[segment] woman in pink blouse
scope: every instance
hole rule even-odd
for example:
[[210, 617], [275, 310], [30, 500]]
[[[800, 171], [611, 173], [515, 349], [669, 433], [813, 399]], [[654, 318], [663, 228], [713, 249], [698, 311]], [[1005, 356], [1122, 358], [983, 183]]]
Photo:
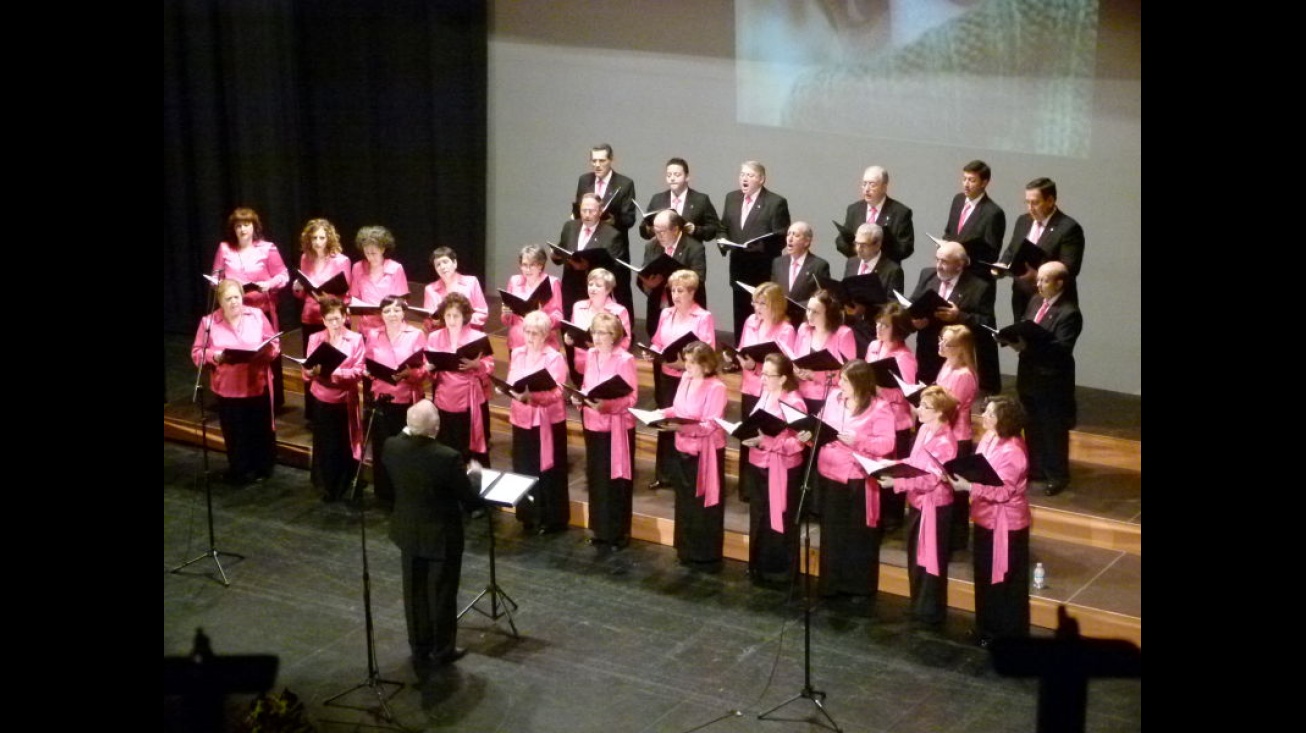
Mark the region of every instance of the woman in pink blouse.
[[[565, 405], [560, 386], [541, 392], [511, 392], [510, 421], [513, 433], [513, 472], [540, 478], [530, 492], [533, 500], [523, 500], [517, 507], [517, 518], [527, 533], [537, 532], [541, 534], [566, 531], [570, 516]], [[537, 310], [527, 314], [521, 324], [524, 344], [512, 349], [507, 381], [511, 384], [542, 369], [547, 371], [559, 385], [568, 378], [564, 355], [547, 343], [554, 324], [544, 311]]]
[[[695, 301], [695, 294], [701, 284], [698, 274], [691, 269], [674, 271], [667, 279], [672, 305], [662, 310], [651, 340], [651, 345], [660, 350], [672, 344], [686, 334], [692, 332], [698, 339], [711, 347], [715, 347], [715, 325], [713, 315]], [[656, 356], [653, 360], [655, 404], [664, 410], [672, 405], [685, 370], [683, 360], [668, 361]], [[650, 484], [649, 489], [672, 487], [671, 467], [675, 459], [676, 441], [668, 431], [659, 431], [655, 464], [655, 480]]]
[[[790, 579], [798, 557], [799, 531], [795, 524], [804, 466], [804, 447], [793, 430], [787, 429], [772, 437], [761, 433], [740, 442], [749, 449], [747, 463], [741, 458], [742, 472], [740, 479], [751, 497], [750, 511], [749, 574], [754, 584], [778, 584]], [[752, 410], [742, 413], [745, 418], [756, 409], [784, 418], [781, 402], [805, 413], [806, 405], [797, 391], [798, 384], [791, 361], [785, 354], [772, 352], [761, 362], [760, 377], [762, 388]]]
[[483, 330], [488, 320], [488, 306], [480, 282], [476, 277], [459, 273], [457, 255], [453, 249], [448, 247], [436, 247], [430, 257], [430, 261], [437, 276], [436, 280], [427, 285], [424, 289], [423, 309], [428, 311], [433, 315], [424, 320], [424, 327], [428, 333], [442, 326], [434, 317], [438, 312], [445, 297], [452, 293], [459, 293], [465, 297], [470, 304], [472, 309], [469, 325], [474, 328]]
[[[794, 345], [795, 329], [786, 317], [786, 299], [780, 285], [770, 282], [760, 284], [752, 295], [753, 314], [746, 319], [738, 344], [738, 349], [769, 342], [775, 342], [783, 354], [790, 354]], [[747, 415], [751, 413], [763, 388], [762, 363], [740, 354], [741, 380], [741, 415]], [[739, 449], [740, 476], [744, 473], [742, 469], [749, 464], [749, 448], [745, 445]], [[751, 498], [747, 487], [741, 480], [740, 487], [740, 500], [747, 502]]]
[[324, 373], [321, 365], [301, 370], [303, 378], [318, 401], [317, 414], [313, 427], [311, 481], [322, 492], [324, 501], [337, 501], [344, 498], [355, 476], [362, 453], [362, 432], [358, 384], [363, 374], [365, 353], [363, 336], [345, 328], [345, 307], [340, 299], [328, 294], [319, 299], [325, 330], [311, 335], [306, 350], [310, 359], [319, 348], [332, 347], [346, 355], [344, 361], [331, 373]]
[[[601, 400], [573, 398], [573, 403], [582, 408], [586, 454], [586, 474], [589, 497], [589, 517], [592, 543], [601, 552], [624, 547], [629, 543], [632, 516], [633, 458], [635, 439], [634, 416], [627, 410], [636, 404], [638, 385], [634, 357], [619, 344], [629, 338], [625, 326], [617, 316], [605, 311], [595, 314], [588, 326], [595, 345], [588, 350], [582, 391], [588, 391], [616, 375], [634, 390], [625, 397]], [[591, 272], [591, 284], [594, 272], [607, 272], [600, 269]]]
[[[560, 279], [545, 273], [547, 258], [544, 247], [531, 244], [522, 248], [518, 256], [519, 274], [511, 276], [507, 284], [506, 291], [523, 299], [528, 299], [544, 281], [550, 284], [550, 298], [541, 304], [539, 309], [550, 319], [551, 329], [556, 329], [564, 318]], [[523, 318], [504, 305], [501, 309], [501, 321], [508, 329], [507, 345], [511, 351], [525, 343]], [[546, 343], [555, 350], [561, 350], [561, 343], [556, 333], [551, 330], [546, 337]]]
[[988, 648], [995, 638], [1028, 636], [1030, 615], [1029, 598], [1031, 514], [1027, 494], [1028, 466], [1027, 450], [1022, 435], [1026, 415], [1019, 401], [1008, 396], [994, 396], [989, 398], [981, 419], [985, 433], [976, 447], [976, 453], [986, 458], [1002, 481], [1001, 485], [974, 484], [960, 477], [949, 477], [955, 491], [971, 493], [971, 518], [974, 523], [973, 549], [976, 637], [980, 646]]
[[[661, 411], [664, 416], [690, 419], [697, 422], [670, 425], [667, 431], [674, 433], [675, 467], [672, 472], [675, 491], [674, 540], [679, 562], [687, 567], [708, 572], [718, 572], [722, 567], [724, 532], [724, 458], [725, 432], [714, 420], [723, 417], [727, 399], [725, 384], [716, 375], [720, 358], [712, 345], [697, 340], [686, 347], [679, 362], [684, 370], [671, 406]], [[676, 298], [673, 285], [673, 303]]]
[[941, 386], [933, 385], [923, 390], [916, 412], [920, 422], [912, 452], [905, 462], [928, 473], [911, 478], [881, 477], [880, 486], [906, 495], [910, 506], [906, 519], [907, 561], [912, 618], [917, 623], [936, 628], [942, 626], [946, 617], [951, 509], [954, 498], [952, 488], [940, 474], [938, 464], [956, 458], [957, 444], [951, 425], [957, 410], [957, 400]]
[[[347, 283], [352, 275], [351, 262], [342, 252], [342, 245], [337, 231], [333, 224], [326, 219], [319, 218], [308, 221], [300, 234], [301, 254], [299, 270], [315, 283], [323, 284], [338, 274], [342, 274]], [[302, 341], [306, 348], [309, 336], [324, 329], [317, 298], [296, 279], [292, 284], [292, 291], [295, 297], [303, 301], [300, 318]], [[315, 401], [310, 392], [305, 392], [305, 420], [311, 424], [315, 414]]]
[[[383, 464], [384, 443], [388, 438], [399, 434], [407, 424], [407, 409], [425, 397], [423, 389], [427, 374], [424, 361], [416, 366], [408, 366], [394, 374], [395, 385], [376, 377], [365, 370], [364, 375], [370, 379], [373, 411], [370, 442], [374, 492], [378, 500], [388, 504], [394, 504], [394, 487]], [[405, 322], [406, 300], [390, 295], [381, 301], [381, 311], [384, 327], [364, 333], [366, 358], [392, 369], [397, 368], [425, 351], [427, 338], [421, 329]]]
[[[488, 399], [492, 388], [489, 378], [494, 369], [494, 358], [490, 353], [478, 359], [461, 359], [457, 371], [436, 371], [428, 367], [432, 374], [434, 400], [441, 416], [437, 439], [443, 444], [459, 451], [466, 461], [475, 459], [485, 467], [490, 467], [488, 452], [490, 415]], [[444, 325], [428, 335], [426, 345], [428, 351], [453, 353], [461, 347], [486, 335], [469, 323], [475, 314], [471, 304], [461, 293], [453, 292], [444, 298], [435, 314]]]
[[[892, 458], [894, 448], [893, 417], [889, 405], [878, 397], [873, 368], [860, 359], [852, 359], [841, 368], [837, 387], [827, 399], [820, 419], [837, 431], [835, 439], [823, 446], [817, 456], [821, 504], [820, 593], [829, 597], [846, 596], [858, 602], [872, 602], [878, 590], [881, 534], [879, 511], [879, 488], [853, 456], [854, 452], [876, 459]], [[805, 443], [816, 437], [809, 431], [801, 431], [798, 437]]]
[[[882, 306], [875, 319], [876, 339], [867, 347], [866, 362], [872, 362], [891, 357], [895, 359], [905, 383], [914, 384], [916, 380], [917, 364], [915, 354], [905, 345], [905, 340], [912, 332], [909, 313], [895, 301]], [[904, 458], [910, 454], [913, 443], [913, 418], [911, 406], [899, 387], [880, 387], [879, 395], [891, 405], [895, 423], [895, 450], [891, 457]], [[882, 526], [885, 533], [891, 533], [901, 527], [905, 510], [905, 497], [887, 489], [881, 493], [881, 506]]]
[[[354, 263], [350, 280], [349, 298], [368, 304], [379, 305], [386, 296], [409, 297], [409, 284], [402, 264], [390, 258], [396, 244], [394, 237], [386, 227], [373, 225], [360, 228], [355, 239], [355, 247], [365, 256], [362, 261]], [[383, 326], [381, 315], [360, 315], [352, 319], [352, 326], [360, 333]]]
[[[959, 457], [969, 456], [973, 451], [972, 404], [978, 392], [974, 335], [966, 325], [955, 324], [943, 328], [939, 337], [939, 354], [945, 360], [936, 379], [936, 384], [948, 390], [958, 401], [957, 413], [952, 425], [953, 433], [957, 440], [957, 453]], [[957, 495], [951, 506], [952, 518], [949, 543], [951, 552], [967, 550], [969, 543], [969, 494], [963, 493]]]
[[[622, 326], [624, 335], [616, 345], [625, 350], [629, 350], [632, 330], [630, 316], [626, 308], [615, 300], [612, 295], [617, 282], [614, 274], [603, 268], [594, 268], [587, 276], [587, 299], [578, 301], [572, 307], [570, 321], [581, 328], [588, 328], [596, 315], [604, 312], [617, 316]], [[572, 372], [573, 384], [581, 384], [586, 367], [587, 349], [575, 349], [570, 336], [564, 332], [563, 339], [569, 363], [573, 365]]]
[[[219, 243], [213, 265], [215, 277], [220, 280], [226, 278], [234, 279], [244, 287], [244, 304], [262, 310], [275, 332], [280, 330], [277, 308], [278, 297], [289, 281], [288, 271], [276, 245], [263, 238], [264, 230], [259, 215], [251, 208], [241, 207], [234, 210], [227, 219], [226, 239]], [[284, 388], [281, 368], [278, 362], [272, 368], [274, 407], [281, 408], [284, 403]]]
[[[856, 358], [856, 343], [853, 331], [843, 323], [844, 312], [842, 307], [828, 290], [820, 289], [808, 300], [806, 320], [796, 331], [792, 355], [795, 359], [824, 349], [843, 362]], [[833, 389], [834, 373], [801, 369], [794, 370], [799, 381], [799, 391], [807, 404], [809, 412], [814, 413], [820, 409]]]
[[219, 422], [226, 448], [228, 468], [223, 480], [230, 484], [239, 485], [263, 479], [270, 475], [275, 464], [275, 433], [269, 365], [278, 363], [280, 351], [279, 339], [274, 339], [248, 360], [229, 360], [224, 353], [229, 349], [253, 350], [275, 334], [272, 325], [259, 309], [245, 305], [242, 284], [234, 279], [224, 279], [215, 287], [219, 309], [201, 319], [192, 347], [192, 359], [196, 366], [211, 365], [210, 388], [216, 399]]

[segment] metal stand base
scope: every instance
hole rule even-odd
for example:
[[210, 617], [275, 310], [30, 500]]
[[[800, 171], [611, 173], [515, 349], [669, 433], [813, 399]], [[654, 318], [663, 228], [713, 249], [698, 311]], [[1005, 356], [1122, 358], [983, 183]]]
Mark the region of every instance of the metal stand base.
[[[838, 733], [842, 730], [826, 710], [823, 704], [825, 693], [807, 686], [796, 695], [758, 716], [758, 720], [783, 720], [793, 722], [801, 722], [793, 719], [769, 717], [773, 713], [798, 700], [803, 699], [809, 699], [829, 723], [828, 727]], [[821, 725], [819, 719], [814, 723]]]
[[220, 581], [224, 587], [229, 587], [230, 582], [225, 573], [219, 558], [221, 556], [226, 556], [241, 560], [245, 559], [245, 556], [235, 553], [221, 551], [211, 548], [209, 551], [194, 558], [170, 570], [170, 573], [179, 573], [188, 566], [207, 558], [212, 558], [216, 567], [220, 577]]

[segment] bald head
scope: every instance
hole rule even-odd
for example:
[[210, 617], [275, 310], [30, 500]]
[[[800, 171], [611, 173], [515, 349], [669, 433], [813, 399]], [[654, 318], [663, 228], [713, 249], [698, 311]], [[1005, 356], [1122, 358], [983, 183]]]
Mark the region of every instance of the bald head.
[[1069, 270], [1063, 262], [1053, 260], [1043, 264], [1037, 271], [1036, 286], [1039, 294], [1045, 298], [1051, 298], [1059, 294], [1065, 289], [1067, 280], [1069, 276]]
[[946, 241], [936, 248], [936, 270], [939, 277], [945, 280], [950, 280], [958, 276], [969, 264], [969, 258], [963, 246], [959, 243], [951, 241]]
[[406, 416], [407, 429], [412, 434], [434, 438], [438, 432], [440, 424], [440, 420], [438, 411], [434, 404], [427, 398], [413, 404], [407, 411]]

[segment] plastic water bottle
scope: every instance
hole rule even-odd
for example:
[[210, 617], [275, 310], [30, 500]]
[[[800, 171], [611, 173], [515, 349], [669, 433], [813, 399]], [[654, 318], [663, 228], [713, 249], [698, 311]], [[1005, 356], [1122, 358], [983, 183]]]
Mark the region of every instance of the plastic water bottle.
[[1046, 588], [1046, 572], [1042, 562], [1037, 562], [1033, 571], [1033, 588], [1040, 590]]

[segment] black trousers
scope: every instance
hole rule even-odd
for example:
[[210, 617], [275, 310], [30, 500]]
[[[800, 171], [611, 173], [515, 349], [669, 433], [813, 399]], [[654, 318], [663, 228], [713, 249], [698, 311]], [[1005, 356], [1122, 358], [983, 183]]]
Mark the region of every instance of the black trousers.
[[801, 530], [795, 523], [804, 465], [800, 464], [786, 471], [786, 503], [781, 525], [782, 531], [776, 532], [771, 525], [771, 505], [768, 482], [769, 474], [759, 467], [749, 464], [743, 467], [741, 483], [748, 483], [750, 524], [749, 573], [756, 580], [776, 582], [790, 579], [798, 561]]
[[949, 541], [952, 516], [951, 505], [931, 509], [935, 514], [935, 540], [938, 551], [939, 575], [933, 575], [917, 562], [923, 512], [913, 507], [908, 509], [906, 523], [908, 562], [907, 568], [909, 581], [911, 611], [913, 619], [927, 624], [936, 625], [942, 624], [946, 618], [947, 605], [948, 565], [950, 556]]
[[822, 489], [820, 567], [819, 587], [822, 595], [873, 596], [879, 591], [881, 528], [866, 526], [865, 479], [856, 479], [846, 482], [837, 482], [822, 476], [817, 480], [824, 485]]
[[995, 638], [1028, 636], [1030, 619], [1029, 589], [1030, 575], [1030, 529], [1026, 528], [1010, 532], [1008, 536], [1009, 563], [1007, 572], [1001, 583], [991, 583], [991, 576], [994, 559], [994, 532], [977, 524], [974, 528], [973, 552], [976, 630], [983, 637]]
[[265, 477], [272, 473], [276, 457], [275, 433], [272, 427], [272, 408], [267, 394], [250, 397], [231, 398], [215, 395], [220, 426], [226, 446], [229, 478], [237, 480], [258, 476]]
[[699, 455], [677, 454], [678, 458], [674, 461], [673, 482], [675, 489], [675, 519], [674, 542], [679, 560], [683, 563], [701, 566], [720, 566], [723, 556], [725, 495], [724, 490], [724, 448], [716, 450], [718, 474], [717, 479], [721, 488], [720, 502], [710, 508], [704, 505], [705, 498], [697, 496]]
[[462, 550], [460, 537], [457, 548], [449, 547], [445, 558], [437, 559], [417, 556], [407, 552], [401, 552], [403, 595], [409, 643], [414, 656], [447, 655], [456, 649], [457, 623], [457, 597], [461, 572]]
[[[628, 545], [631, 529], [633, 505], [632, 500], [633, 479], [613, 479], [611, 468], [611, 450], [613, 435], [608, 432], [584, 430], [586, 450], [586, 476], [589, 495], [589, 528], [595, 541], [623, 546]], [[618, 439], [625, 439], [630, 447], [630, 455], [634, 456], [635, 431], [633, 427], [618, 434]]]
[[[546, 531], [563, 531], [568, 527], [570, 516], [566, 424], [565, 420], [550, 425], [533, 428], [513, 427], [513, 472], [538, 477], [540, 479], [518, 506], [516, 515], [519, 521], [529, 529], [536, 527]], [[552, 430], [553, 446], [553, 466], [547, 471], [541, 471], [540, 429]]]
[[[440, 425], [437, 435], [437, 441], [458, 451], [462, 455], [465, 462], [474, 459], [487, 469], [491, 466], [488, 453], [471, 452], [470, 448], [471, 442], [471, 419], [470, 412], [447, 412], [439, 409]], [[480, 405], [482, 423], [485, 427], [487, 450], [490, 443], [490, 413], [488, 400]]]
[[341, 499], [351, 486], [359, 464], [353, 457], [348, 424], [348, 412], [349, 406], [347, 402], [333, 403], [319, 401], [316, 418], [313, 425], [313, 437], [311, 475], [312, 483], [330, 499]]

